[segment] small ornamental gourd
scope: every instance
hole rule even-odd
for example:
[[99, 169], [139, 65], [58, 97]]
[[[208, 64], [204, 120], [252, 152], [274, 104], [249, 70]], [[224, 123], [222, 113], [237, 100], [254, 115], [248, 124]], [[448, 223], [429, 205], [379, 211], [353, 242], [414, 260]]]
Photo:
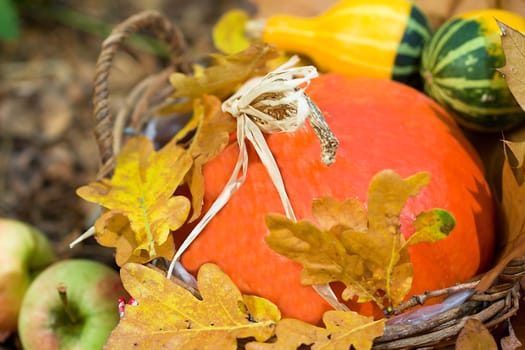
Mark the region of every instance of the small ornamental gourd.
[[343, 0], [317, 17], [305, 18], [283, 15], [275, 15], [268, 18], [264, 23], [261, 35], [263, 41], [285, 51], [303, 54], [311, 59], [321, 71], [342, 73], [346, 75], [356, 77], [360, 76], [386, 78], [416, 85], [419, 79], [418, 75], [421, 53], [424, 43], [430, 38], [431, 32], [426, 17], [410, 0]]
[[[339, 141], [339, 149], [334, 163], [329, 166], [323, 164], [319, 156], [319, 142], [309, 123], [292, 133], [277, 133], [268, 135], [266, 139], [279, 168], [297, 219], [312, 220], [311, 201], [328, 195], [338, 200], [357, 198], [366, 203], [368, 186], [372, 177], [382, 169], [392, 169], [403, 177], [422, 171], [431, 173], [430, 183], [419, 194], [408, 201], [401, 215], [401, 229], [406, 238], [414, 232], [410, 224], [418, 212], [436, 207], [447, 209], [456, 219], [456, 227], [446, 239], [430, 244], [422, 243], [409, 248], [410, 257], [414, 271], [413, 285], [409, 295], [450, 286], [469, 278], [486, 268], [491, 260], [494, 242], [494, 218], [492, 196], [483, 175], [483, 170], [479, 157], [451, 116], [436, 103], [419, 91], [400, 83], [385, 79], [351, 78], [333, 72], [313, 80], [307, 90], [310, 97], [319, 107], [331, 129]], [[228, 274], [243, 293], [261, 296], [277, 304], [284, 317], [293, 317], [315, 324], [320, 322], [323, 312], [332, 308], [309, 286], [300, 285], [300, 264], [278, 254], [267, 245], [265, 238], [269, 233], [264, 219], [268, 213], [283, 213], [282, 202], [264, 165], [256, 155], [254, 148], [250, 146], [248, 150], [249, 162], [246, 180], [182, 255], [181, 263], [192, 272], [196, 272], [204, 262], [216, 263]], [[239, 147], [234, 141], [219, 155], [206, 164], [203, 170], [205, 182], [204, 212], [208, 209], [228, 182], [239, 155]]]
[[457, 121], [465, 127], [473, 130], [489, 132], [510, 129], [525, 121], [525, 114], [513, 97], [504, 78], [497, 70], [505, 64], [505, 58], [501, 43], [500, 32], [496, 19], [521, 32], [525, 32], [525, 19], [518, 15], [504, 10], [494, 9], [485, 9], [465, 13], [448, 20], [439, 28], [423, 50], [421, 73], [424, 81], [424, 91], [455, 114]]

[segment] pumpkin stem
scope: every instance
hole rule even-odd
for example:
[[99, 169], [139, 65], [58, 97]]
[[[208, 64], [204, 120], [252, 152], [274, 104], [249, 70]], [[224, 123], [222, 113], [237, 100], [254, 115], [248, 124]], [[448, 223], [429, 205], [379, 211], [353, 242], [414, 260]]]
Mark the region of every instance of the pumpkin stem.
[[330, 129], [324, 118], [322, 113], [317, 106], [309, 97], [305, 95], [306, 100], [312, 111], [309, 118], [312, 128], [314, 132], [319, 140], [321, 144], [321, 156], [322, 160], [325, 165], [331, 165], [335, 160], [336, 152], [339, 146], [339, 142], [333, 133]]

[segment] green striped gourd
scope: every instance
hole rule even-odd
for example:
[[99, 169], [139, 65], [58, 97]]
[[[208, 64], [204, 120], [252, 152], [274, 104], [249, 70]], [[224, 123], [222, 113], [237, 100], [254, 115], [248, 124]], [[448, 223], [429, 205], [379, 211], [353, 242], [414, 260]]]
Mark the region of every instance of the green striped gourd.
[[424, 81], [425, 92], [444, 106], [454, 112], [458, 122], [466, 128], [488, 132], [509, 129], [525, 121], [525, 114], [513, 97], [503, 76], [496, 70], [505, 64], [505, 58], [501, 44], [500, 31], [495, 18], [520, 31], [525, 31], [525, 19], [508, 11], [493, 9], [485, 9], [466, 13], [450, 19], [441, 26], [432, 37], [423, 50], [421, 73]]
[[262, 33], [262, 40], [285, 51], [299, 53], [311, 58], [320, 70], [340, 73], [350, 76], [386, 78], [408, 83], [419, 80], [419, 70], [421, 55], [424, 44], [431, 36], [431, 31], [427, 20], [423, 13], [409, 0], [342, 0], [319, 16], [310, 18], [280, 15], [271, 16], [266, 20]]

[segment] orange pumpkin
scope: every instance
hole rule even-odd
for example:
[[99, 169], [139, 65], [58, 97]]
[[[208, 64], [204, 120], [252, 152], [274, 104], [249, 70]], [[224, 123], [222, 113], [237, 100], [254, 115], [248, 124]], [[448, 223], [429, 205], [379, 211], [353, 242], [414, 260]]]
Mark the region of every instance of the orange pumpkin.
[[[451, 117], [438, 105], [417, 90], [390, 80], [345, 77], [335, 74], [328, 74], [314, 80], [307, 92], [323, 112], [328, 123], [341, 143], [335, 163], [329, 167], [321, 164], [319, 143], [308, 124], [297, 132], [268, 135], [267, 140], [280, 168], [287, 191], [298, 219], [311, 218], [311, 200], [327, 195], [342, 200], [354, 196], [366, 202], [368, 185], [373, 175], [385, 168], [391, 168], [404, 177], [423, 171], [431, 172], [431, 182], [415, 197], [409, 199], [402, 213], [402, 231], [407, 238], [412, 232], [409, 224], [419, 212], [436, 207], [447, 209], [456, 217], [457, 225], [448, 238], [433, 244], [420, 244], [410, 248], [410, 256], [415, 270], [411, 294], [446, 287], [465, 280], [486, 268], [491, 259], [494, 241], [494, 212], [492, 196], [483, 175], [482, 165], [475, 150], [469, 143]], [[315, 324], [321, 320], [322, 313], [331, 308], [313, 289], [300, 283], [300, 265], [272, 251], [263, 240], [268, 233], [264, 220], [268, 212], [283, 212], [281, 201], [263, 165], [258, 159], [254, 150], [250, 148], [250, 162], [246, 181], [184, 254], [181, 262], [194, 273], [203, 262], [214, 262], [224, 270], [244, 293], [262, 296], [276, 303], [284, 316], [298, 318]], [[205, 166], [205, 210], [222, 190], [230, 175], [238, 155], [238, 145], [233, 144]]]

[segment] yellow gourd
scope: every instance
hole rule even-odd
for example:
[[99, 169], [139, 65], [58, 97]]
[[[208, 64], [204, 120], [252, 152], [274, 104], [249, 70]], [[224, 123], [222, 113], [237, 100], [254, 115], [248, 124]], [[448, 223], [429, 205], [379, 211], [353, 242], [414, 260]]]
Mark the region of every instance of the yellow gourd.
[[305, 18], [283, 15], [270, 16], [264, 24], [261, 35], [263, 41], [285, 51], [303, 54], [313, 60], [320, 70], [342, 73], [348, 76], [361, 76], [387, 78], [409, 83], [417, 76], [422, 48], [431, 35], [430, 27], [423, 13], [408, 0], [343, 0], [317, 17]]

